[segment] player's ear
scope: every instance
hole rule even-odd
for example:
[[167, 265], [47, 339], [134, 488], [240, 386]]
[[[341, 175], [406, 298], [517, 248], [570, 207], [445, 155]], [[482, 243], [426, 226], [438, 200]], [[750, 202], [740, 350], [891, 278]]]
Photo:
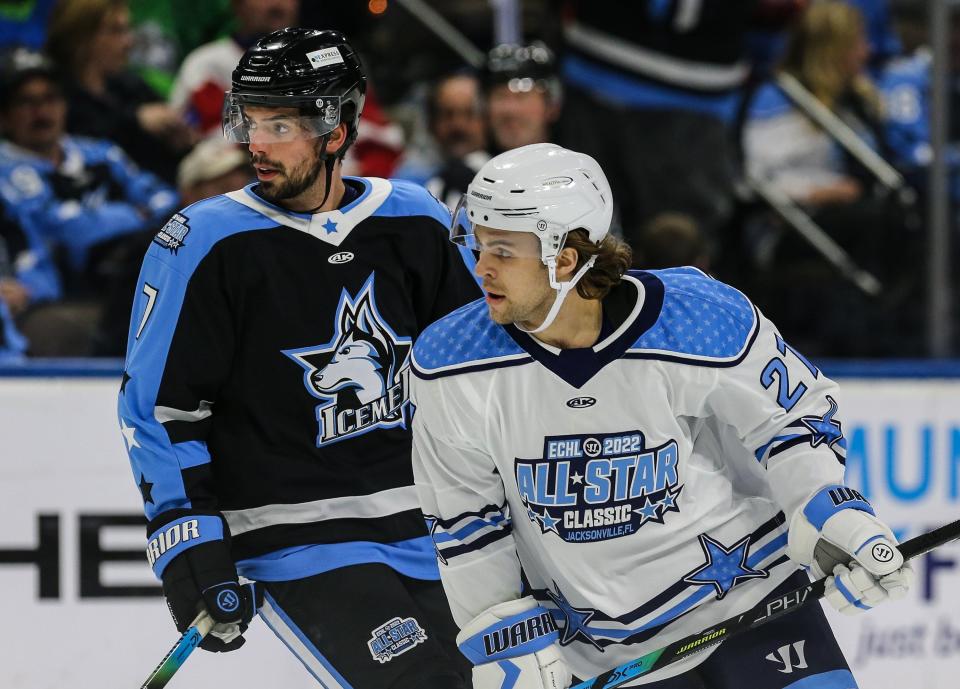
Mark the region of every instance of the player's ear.
[[340, 123], [329, 135], [326, 150], [329, 153], [335, 153], [345, 144], [347, 136], [347, 127], [345, 123]]
[[557, 255], [556, 264], [556, 271], [558, 280], [563, 281], [569, 280], [576, 271], [579, 255], [576, 249], [570, 247], [566, 247]]

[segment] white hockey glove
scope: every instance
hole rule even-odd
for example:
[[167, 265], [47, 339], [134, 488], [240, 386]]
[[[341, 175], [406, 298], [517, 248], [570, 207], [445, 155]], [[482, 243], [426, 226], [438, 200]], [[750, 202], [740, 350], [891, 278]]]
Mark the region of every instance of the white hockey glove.
[[877, 518], [869, 502], [858, 491], [836, 484], [818, 491], [792, 516], [788, 537], [788, 555], [794, 561], [810, 568], [817, 579], [832, 573], [826, 584], [825, 597], [833, 607], [845, 614], [855, 614], [871, 608], [889, 599], [897, 600], [904, 597], [912, 584], [914, 575], [911, 565], [905, 561], [896, 547], [897, 541], [890, 529]]
[[456, 638], [461, 651], [473, 664], [473, 689], [567, 689], [572, 681], [571, 673], [561, 656], [558, 644], [558, 629], [549, 611], [538, 605], [533, 597], [529, 596], [521, 599], [508, 601], [492, 606], [465, 625]]

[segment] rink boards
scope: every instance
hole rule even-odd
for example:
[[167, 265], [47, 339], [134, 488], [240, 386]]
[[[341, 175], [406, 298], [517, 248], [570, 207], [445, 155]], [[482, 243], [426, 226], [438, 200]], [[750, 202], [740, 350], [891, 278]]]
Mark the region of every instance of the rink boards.
[[[66, 376], [62, 370], [41, 371], [49, 375], [0, 377], [0, 567], [0, 586], [5, 593], [4, 662], [0, 664], [0, 685], [6, 689], [50, 689], [63, 686], [138, 686], [177, 637], [142, 552], [144, 537], [139, 498], [116, 419], [117, 375], [107, 366], [99, 372], [85, 368]], [[841, 412], [847, 447], [848, 484], [865, 494], [897, 532], [906, 537], [960, 517], [960, 378], [903, 377], [931, 373], [931, 369], [884, 369], [884, 378], [859, 377], [842, 379]], [[862, 687], [873, 689], [955, 689], [960, 662], [960, 546], [951, 546], [924, 557], [917, 564], [917, 585], [909, 600], [856, 618], [830, 617]], [[235, 689], [281, 686], [294, 689], [319, 686], [262, 624], [254, 622], [243, 650], [228, 654], [194, 654], [170, 687], [227, 684]], [[859, 375], [877, 373], [874, 367], [854, 370]]]

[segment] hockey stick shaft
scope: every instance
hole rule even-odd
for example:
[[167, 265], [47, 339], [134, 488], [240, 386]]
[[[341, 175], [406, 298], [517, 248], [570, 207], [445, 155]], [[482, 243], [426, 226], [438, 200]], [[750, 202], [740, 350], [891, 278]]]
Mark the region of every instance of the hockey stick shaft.
[[194, 650], [213, 627], [214, 622], [207, 612], [203, 610], [193, 621], [177, 642], [169, 651], [141, 687], [141, 689], [160, 689], [165, 686]]
[[[620, 665], [596, 677], [574, 685], [571, 689], [613, 689], [639, 677], [683, 659], [721, 642], [734, 635], [754, 628], [798, 609], [807, 603], [824, 597], [826, 577], [780, 595], [765, 599], [749, 610], [713, 626], [709, 629], [686, 637], [636, 659]], [[954, 540], [960, 538], [960, 519], [898, 545], [905, 560], [909, 560]]]

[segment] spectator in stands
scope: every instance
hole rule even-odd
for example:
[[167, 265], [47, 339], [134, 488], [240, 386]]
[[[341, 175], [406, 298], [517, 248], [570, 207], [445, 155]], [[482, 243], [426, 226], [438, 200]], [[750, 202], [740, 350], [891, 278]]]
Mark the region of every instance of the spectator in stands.
[[236, 29], [232, 34], [200, 46], [191, 52], [184, 58], [174, 82], [170, 96], [170, 105], [191, 122], [205, 135], [215, 131], [219, 134], [224, 93], [230, 89], [232, 71], [246, 49], [262, 36], [279, 29], [296, 25], [300, 8], [300, 0], [232, 0], [231, 4], [236, 21]]
[[705, 272], [710, 271], [710, 262], [708, 248], [704, 236], [695, 219], [683, 213], [665, 212], [656, 216], [641, 229], [633, 248], [633, 267], [643, 269], [660, 269], [685, 266], [693, 266]]
[[179, 114], [159, 98], [142, 79], [127, 67], [132, 41], [129, 11], [125, 0], [59, 0], [51, 16], [46, 50], [63, 74], [69, 106], [68, 131], [73, 134], [113, 140], [140, 166], [155, 173], [168, 182], [173, 182], [177, 164], [196, 141], [196, 133]]
[[442, 157], [446, 159], [463, 159], [469, 154], [486, 149], [486, 130], [483, 112], [483, 105], [479, 80], [474, 73], [459, 71], [442, 77], [434, 83], [428, 96], [427, 109], [428, 128]]
[[[765, 282], [767, 298], [757, 305], [776, 316], [787, 337], [804, 343], [805, 350], [841, 356], [893, 354], [892, 344], [904, 328], [905, 295], [916, 295], [919, 275], [911, 267], [923, 243], [906, 235], [909, 211], [896, 196], [883, 194], [874, 178], [772, 80], [760, 86], [751, 105], [744, 131], [745, 164], [750, 175], [766, 182], [794, 201], [862, 266], [878, 277], [886, 289], [880, 299], [866, 300], [839, 277], [838, 272], [794, 233], [784, 233], [777, 219], [762, 213], [747, 223], [748, 250], [764, 258], [767, 267], [758, 279]], [[883, 137], [881, 96], [866, 72], [870, 47], [859, 10], [844, 1], [824, 0], [813, 3], [790, 34], [785, 54], [778, 70], [794, 78], [881, 156], [890, 157]]]
[[[933, 158], [930, 127], [932, 90], [931, 76], [933, 57], [928, 45], [927, 7], [923, 5], [899, 7], [897, 26], [907, 53], [886, 63], [881, 71], [877, 84], [884, 99], [884, 119], [886, 139], [894, 155], [894, 163], [914, 187], [924, 191], [927, 184], [927, 169]], [[956, 140], [960, 132], [952, 131], [948, 135], [951, 140], [944, 152], [951, 171], [950, 193], [954, 201], [960, 200], [960, 145]], [[960, 74], [960, 14], [952, 12], [950, 22], [950, 36], [949, 69], [952, 75]], [[960, 104], [960, 84], [951, 78], [951, 115], [957, 123], [956, 107]]]
[[426, 119], [432, 145], [422, 147], [426, 150], [408, 149], [395, 175], [426, 186], [437, 198], [453, 208], [477, 171], [490, 157], [486, 149], [486, 127], [480, 79], [472, 72], [460, 70], [442, 76], [431, 85], [426, 98]]
[[628, 232], [636, 230], [662, 211], [679, 211], [693, 216], [708, 235], [715, 235], [733, 212], [736, 154], [731, 131], [743, 85], [750, 71], [744, 56], [744, 37], [758, 3], [754, 0], [702, 0], [698, 2], [606, 2], [595, 0], [568, 0], [563, 29], [565, 49], [560, 65], [566, 93], [558, 131], [561, 142], [595, 157], [611, 179], [622, 226]]
[[423, 183], [437, 198], [454, 208], [476, 172], [491, 156], [487, 143], [488, 131], [491, 149], [498, 152], [529, 144], [552, 141], [551, 128], [558, 116], [560, 105], [560, 86], [552, 53], [542, 42], [529, 45], [500, 45], [489, 51], [481, 78], [463, 71], [445, 75], [433, 85], [428, 98], [428, 125], [441, 159], [418, 178], [409, 163], [398, 175]]
[[21, 223], [16, 210], [7, 200], [9, 193], [0, 187], [0, 301], [5, 303], [14, 317], [20, 317], [29, 309], [62, 297], [62, 287], [59, 273], [42, 239], [26, 230]]
[[239, 189], [255, 180], [249, 154], [236, 145], [226, 141], [221, 137], [211, 137], [200, 142], [181, 163], [178, 170], [177, 181], [182, 205], [186, 206], [202, 199]]
[[560, 113], [561, 101], [561, 88], [552, 51], [543, 42], [535, 42], [529, 45], [501, 45], [494, 48], [488, 55], [484, 72], [485, 92], [492, 153], [496, 154], [526, 145], [553, 142], [552, 128]]
[[[745, 162], [749, 173], [772, 183], [794, 200], [812, 209], [858, 202], [864, 195], [864, 183], [854, 175], [849, 162], [837, 143], [794, 104], [773, 80], [758, 88], [751, 105], [744, 132]], [[827, 0], [812, 5], [790, 36], [780, 70], [794, 77], [824, 105], [836, 113], [865, 140], [876, 146], [881, 107], [879, 93], [865, 72], [869, 52], [864, 26], [858, 11], [844, 2]]]
[[[62, 263], [66, 296], [100, 298], [113, 248], [146, 228], [154, 228], [178, 206], [177, 193], [153, 175], [140, 170], [111, 141], [70, 137], [64, 133], [68, 108], [51, 63], [38, 53], [20, 47], [0, 59], [0, 126], [7, 140], [0, 144], [0, 192], [7, 207], [24, 231], [29, 247], [48, 247]], [[25, 335], [31, 340], [31, 353], [56, 351], [56, 337], [34, 337], [26, 323], [21, 323]], [[47, 312], [42, 330], [48, 333], [58, 319]], [[57, 350], [57, 354], [85, 354], [87, 350], [65, 352]], [[76, 344], [85, 339], [79, 336], [74, 340], [62, 338]], [[27, 313], [38, 322], [40, 314]], [[89, 317], [78, 319], [88, 324]], [[67, 320], [78, 320], [71, 314]]]

